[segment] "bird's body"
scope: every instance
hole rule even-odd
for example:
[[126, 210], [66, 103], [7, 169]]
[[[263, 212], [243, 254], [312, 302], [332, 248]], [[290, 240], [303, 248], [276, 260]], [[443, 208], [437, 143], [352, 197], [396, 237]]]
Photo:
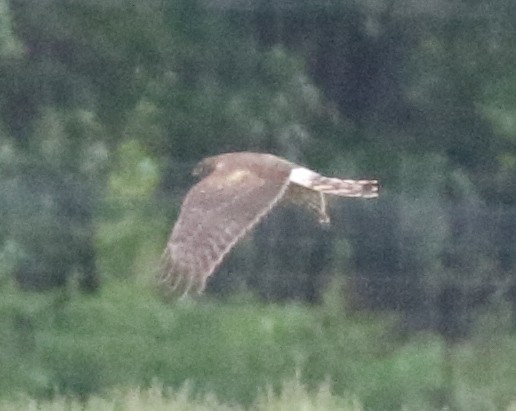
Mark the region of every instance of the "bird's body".
[[199, 293], [204, 290], [207, 279], [219, 265], [224, 257], [238, 241], [281, 201], [289, 201], [303, 205], [318, 215], [321, 222], [330, 222], [326, 209], [325, 193], [339, 196], [372, 198], [378, 196], [378, 184], [376, 180], [343, 180], [326, 177], [282, 158], [269, 154], [245, 152], [223, 154], [207, 158], [201, 161], [194, 170], [194, 174], [202, 178], [187, 194], [163, 255], [163, 265], [158, 279], [166, 285], [170, 292], [180, 291], [185, 294], [192, 290]]

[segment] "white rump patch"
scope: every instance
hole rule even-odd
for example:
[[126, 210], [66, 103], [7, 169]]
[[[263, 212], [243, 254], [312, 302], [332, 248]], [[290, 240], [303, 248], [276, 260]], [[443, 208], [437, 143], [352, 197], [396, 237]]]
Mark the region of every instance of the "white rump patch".
[[301, 168], [296, 168], [292, 169], [289, 177], [289, 181], [296, 184], [306, 187], [311, 188], [311, 182], [320, 177], [320, 174], [306, 168], [299, 167]]

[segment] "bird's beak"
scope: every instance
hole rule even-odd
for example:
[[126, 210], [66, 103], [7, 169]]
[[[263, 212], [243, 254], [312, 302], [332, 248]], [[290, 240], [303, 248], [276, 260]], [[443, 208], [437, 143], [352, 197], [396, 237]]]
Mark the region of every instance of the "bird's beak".
[[192, 176], [197, 177], [199, 177], [201, 175], [203, 167], [201, 164], [199, 164], [193, 169], [192, 174]]

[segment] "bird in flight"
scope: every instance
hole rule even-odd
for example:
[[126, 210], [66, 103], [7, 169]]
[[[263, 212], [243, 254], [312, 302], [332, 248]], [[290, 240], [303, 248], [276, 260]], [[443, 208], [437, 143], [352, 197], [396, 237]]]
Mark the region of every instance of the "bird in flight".
[[199, 294], [204, 290], [208, 279], [214, 272], [234, 245], [280, 202], [292, 202], [303, 206], [317, 215], [321, 223], [329, 223], [325, 198], [327, 194], [344, 197], [378, 198], [378, 180], [356, 180], [325, 177], [309, 169], [274, 155], [261, 153], [243, 152], [233, 152], [205, 158], [195, 167], [193, 174], [201, 180], [189, 190], [185, 198], [168, 242], [162, 256], [162, 263], [157, 280], [165, 286], [167, 293], [187, 295], [190, 291]]

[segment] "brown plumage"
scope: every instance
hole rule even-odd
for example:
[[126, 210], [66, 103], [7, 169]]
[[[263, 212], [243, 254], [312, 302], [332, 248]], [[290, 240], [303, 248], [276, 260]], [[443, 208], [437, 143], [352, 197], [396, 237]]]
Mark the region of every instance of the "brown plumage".
[[317, 213], [321, 222], [330, 222], [326, 210], [325, 193], [339, 196], [372, 198], [378, 196], [378, 184], [376, 180], [343, 180], [326, 177], [274, 155], [248, 152], [228, 153], [206, 158], [199, 163], [193, 174], [202, 178], [187, 194], [163, 255], [159, 281], [167, 286], [169, 292], [179, 292], [184, 295], [192, 290], [200, 294], [204, 289], [208, 278], [215, 270], [232, 247], [268, 213], [279, 201], [290, 201], [300, 204]]

